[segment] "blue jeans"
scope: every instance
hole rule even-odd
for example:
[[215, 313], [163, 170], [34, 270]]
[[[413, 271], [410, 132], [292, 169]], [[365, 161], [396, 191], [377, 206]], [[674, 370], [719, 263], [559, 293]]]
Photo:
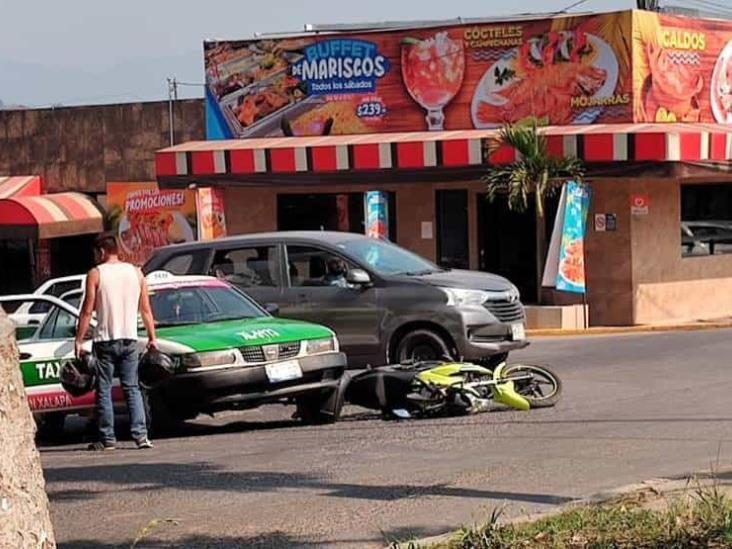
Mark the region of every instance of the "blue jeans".
[[93, 343], [93, 353], [97, 361], [98, 375], [96, 398], [96, 418], [100, 441], [110, 443], [115, 442], [114, 421], [114, 407], [112, 397], [112, 387], [115, 373], [119, 376], [124, 394], [130, 419], [130, 430], [134, 440], [147, 438], [146, 417], [142, 395], [138, 383], [138, 358], [137, 341], [128, 339], [117, 340], [98, 342]]

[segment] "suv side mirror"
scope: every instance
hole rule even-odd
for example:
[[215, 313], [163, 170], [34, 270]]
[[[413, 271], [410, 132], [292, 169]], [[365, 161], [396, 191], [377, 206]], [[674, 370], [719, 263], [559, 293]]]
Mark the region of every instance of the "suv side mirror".
[[274, 316], [278, 316], [280, 311], [280, 310], [279, 306], [275, 303], [266, 303], [264, 307], [266, 311], [267, 312], [271, 315]]
[[346, 276], [346, 281], [350, 284], [364, 286], [371, 284], [371, 279], [368, 273], [361, 269], [353, 269], [349, 270]]

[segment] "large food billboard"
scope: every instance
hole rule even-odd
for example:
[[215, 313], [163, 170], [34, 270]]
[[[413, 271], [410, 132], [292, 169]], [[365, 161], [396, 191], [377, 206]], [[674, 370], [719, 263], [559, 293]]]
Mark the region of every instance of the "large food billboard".
[[732, 22], [719, 20], [695, 19], [670, 15], [636, 11], [633, 18], [634, 120], [638, 122], [695, 122], [732, 123]]
[[631, 42], [633, 11], [587, 16], [570, 16], [547, 19], [353, 33], [324, 33], [282, 38], [239, 41], [213, 41], [204, 43], [206, 80], [207, 132], [210, 139], [293, 135], [306, 136], [411, 131], [493, 128], [508, 122], [535, 120], [540, 124], [557, 125], [624, 122], [632, 121], [632, 59]]

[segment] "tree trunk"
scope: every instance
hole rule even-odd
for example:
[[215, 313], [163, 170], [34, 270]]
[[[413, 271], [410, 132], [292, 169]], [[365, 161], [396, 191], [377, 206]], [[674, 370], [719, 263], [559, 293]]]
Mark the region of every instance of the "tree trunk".
[[542, 301], [542, 286], [544, 265], [546, 260], [547, 249], [546, 236], [546, 225], [545, 218], [541, 215], [538, 203], [539, 199], [537, 196], [537, 205], [535, 209], [535, 216], [536, 228], [535, 232], [536, 236], [536, 300], [537, 305], [541, 305]]
[[14, 326], [0, 307], [0, 547], [48, 549], [56, 547], [49, 511], [49, 507], [39, 454], [35, 445], [35, 424], [27, 402], [21, 373], [18, 362], [18, 350], [15, 341]]

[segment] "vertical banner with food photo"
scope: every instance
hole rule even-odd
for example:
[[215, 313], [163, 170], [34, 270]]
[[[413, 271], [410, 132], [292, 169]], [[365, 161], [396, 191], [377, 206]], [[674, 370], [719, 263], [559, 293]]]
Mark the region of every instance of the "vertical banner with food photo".
[[568, 16], [511, 22], [405, 28], [390, 31], [314, 34], [262, 40], [205, 42], [206, 106], [209, 139], [281, 136], [298, 136], [486, 128], [532, 120], [552, 125], [631, 122], [632, 51], [630, 41], [633, 12], [628, 11], [590, 16]]
[[226, 225], [223, 190], [218, 188], [212, 188], [200, 188], [196, 190], [196, 203], [198, 215], [198, 240], [210, 240], [226, 236]]
[[365, 232], [368, 237], [378, 239], [388, 239], [389, 232], [388, 221], [389, 217], [388, 212], [388, 197], [385, 192], [377, 191], [369, 191], [364, 194], [365, 220]]
[[695, 19], [679, 16], [638, 11], [634, 13], [633, 37], [634, 49], [634, 119], [638, 122], [703, 122], [732, 123], [732, 23], [728, 21]]
[[589, 187], [576, 182], [567, 182], [566, 187], [566, 197], [562, 233], [559, 252], [559, 266], [556, 281], [557, 290], [582, 294], [586, 292], [584, 255], [584, 242], [586, 231], [586, 225], [590, 196]]
[[117, 234], [121, 257], [125, 260], [137, 265], [142, 265], [150, 256], [154, 249], [165, 245], [192, 241], [196, 239], [197, 231], [197, 218], [195, 190], [160, 190], [155, 182], [141, 183], [107, 183], [108, 227]]

